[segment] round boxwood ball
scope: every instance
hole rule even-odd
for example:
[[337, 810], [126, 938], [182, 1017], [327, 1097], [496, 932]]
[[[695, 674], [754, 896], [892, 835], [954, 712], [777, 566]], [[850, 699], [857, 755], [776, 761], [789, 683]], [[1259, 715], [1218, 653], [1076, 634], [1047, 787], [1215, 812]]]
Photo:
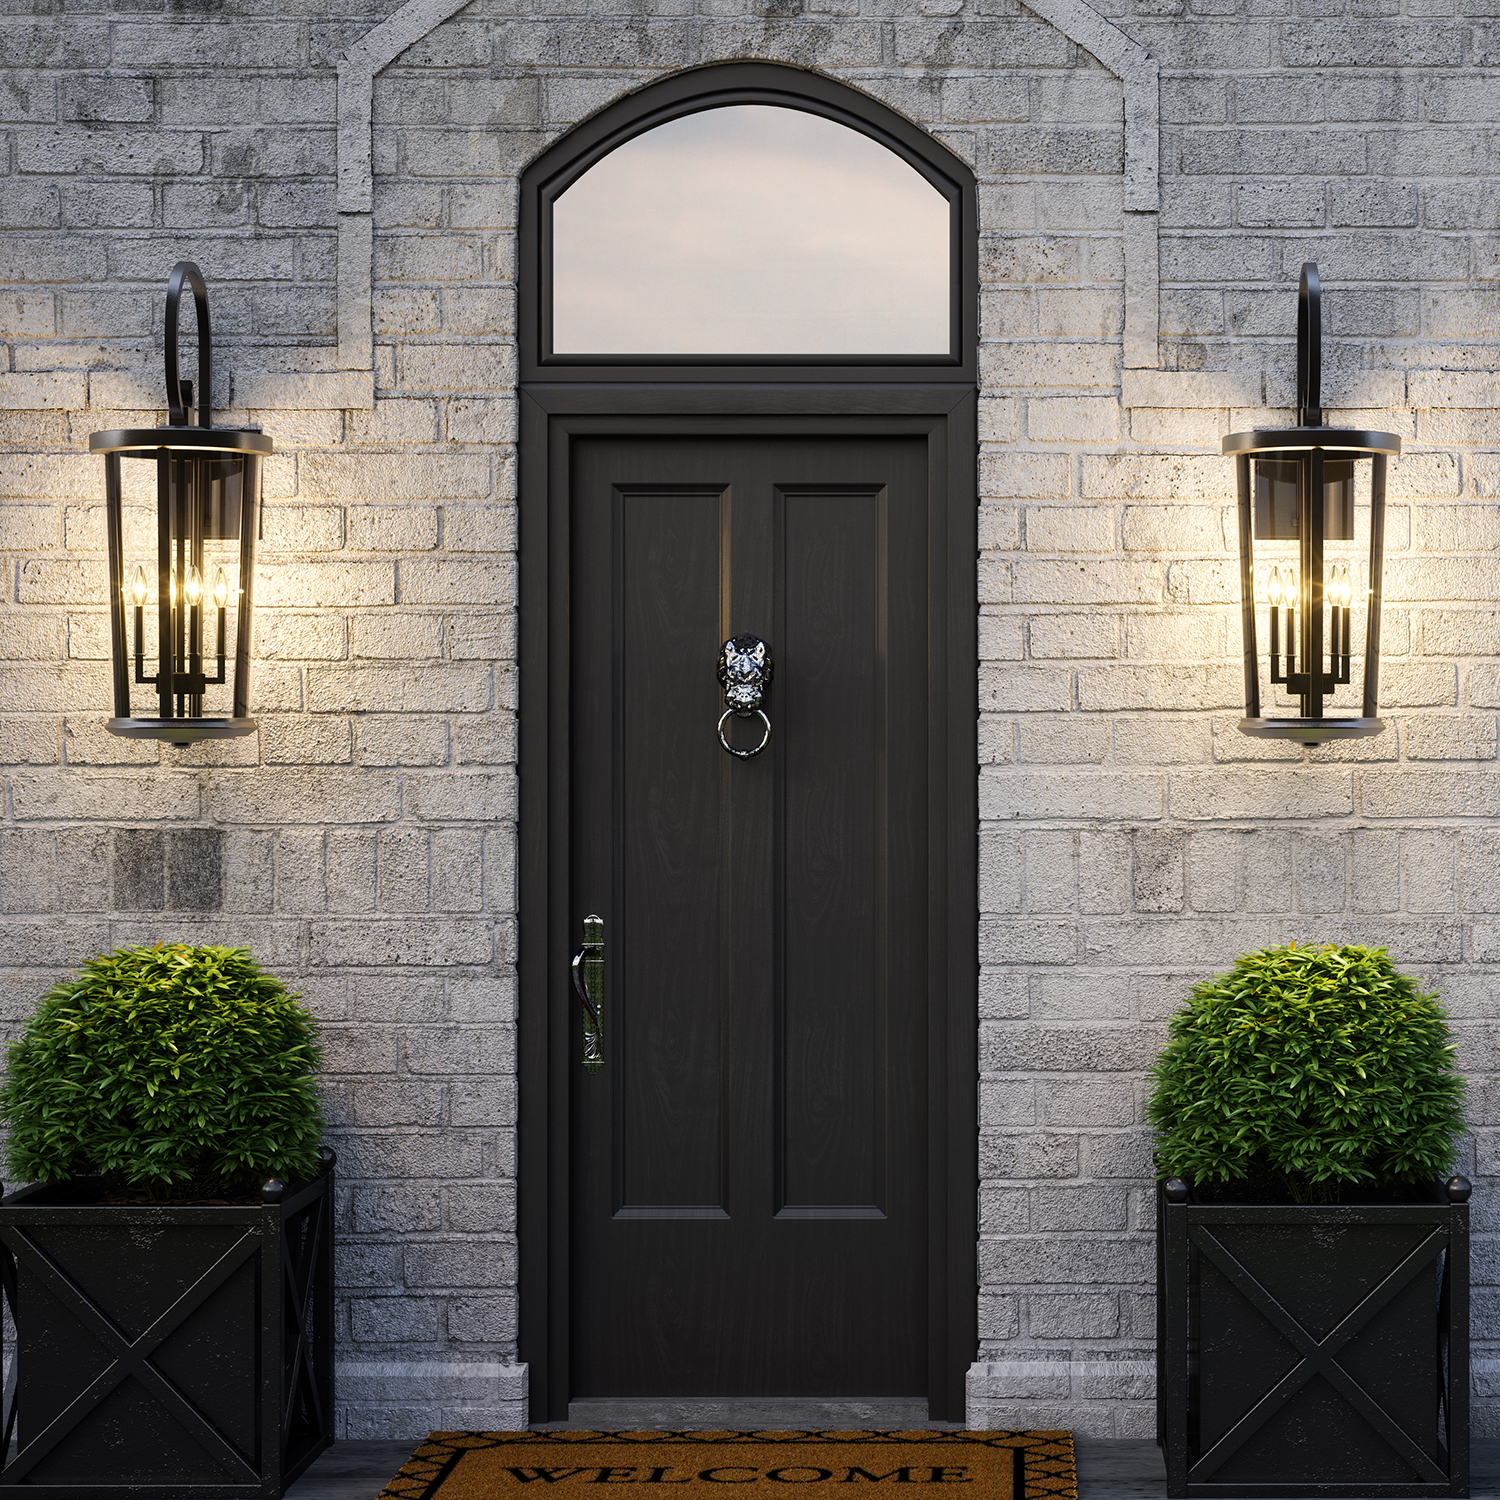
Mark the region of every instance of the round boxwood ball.
[[5, 1158], [12, 1178], [48, 1183], [95, 1172], [158, 1193], [179, 1184], [206, 1189], [260, 1184], [267, 1177], [306, 1178], [318, 1171], [323, 1118], [312, 1075], [322, 1059], [312, 1015], [280, 981], [261, 970], [245, 949], [166, 944], [115, 951], [86, 963], [80, 976], [48, 991], [19, 1039], [9, 1045], [6, 1076], [0, 1088], [0, 1119], [10, 1128]]
[[1396, 970], [1384, 948], [1355, 946], [1292, 944], [1242, 955], [1229, 972], [1199, 984], [1169, 1023], [1169, 1040], [1154, 1066], [1147, 1115], [1157, 1134], [1157, 1175], [1206, 1183], [1245, 1179], [1280, 1179], [1300, 1202], [1337, 1197], [1337, 1184], [1416, 1183], [1444, 1176], [1452, 1166], [1463, 1125], [1464, 1081], [1455, 1069], [1453, 1041], [1438, 1001]]

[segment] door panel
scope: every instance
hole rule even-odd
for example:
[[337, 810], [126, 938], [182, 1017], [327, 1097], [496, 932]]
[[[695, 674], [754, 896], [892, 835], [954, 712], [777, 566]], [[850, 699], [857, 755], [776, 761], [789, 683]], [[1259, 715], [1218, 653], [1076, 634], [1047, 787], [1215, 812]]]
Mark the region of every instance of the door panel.
[[881, 826], [885, 796], [883, 672], [865, 669], [883, 659], [884, 492], [870, 489], [858, 494], [778, 494], [783, 587], [778, 642], [797, 669], [785, 676], [779, 700], [784, 721], [777, 824], [783, 840], [777, 905], [785, 936], [780, 991], [783, 1038], [779, 1119], [784, 1176], [778, 1214], [813, 1213], [820, 1206], [883, 1208], [884, 1076], [886, 875]]
[[[888, 1396], [926, 1393], [927, 594], [926, 444], [917, 438], [587, 438], [572, 445], [572, 924], [595, 911], [605, 919], [604, 1069], [572, 1076], [572, 1391], [575, 1396]], [[765, 636], [774, 656], [768, 749], [746, 761], [725, 754], [715, 729], [724, 704], [714, 671], [722, 640], [742, 631]], [[760, 723], [730, 721], [731, 742], [752, 744]]]
[[[611, 593], [616, 625], [604, 659], [620, 661], [598, 709], [611, 711], [597, 732], [613, 744], [611, 825], [617, 922], [607, 924], [611, 977], [631, 999], [626, 1027], [623, 1008], [615, 1004], [614, 1061], [606, 1087], [616, 1109], [613, 1207], [721, 1207], [723, 1078], [719, 1064], [724, 1019], [714, 975], [721, 947], [721, 786], [701, 741], [701, 686], [694, 674], [664, 667], [693, 659], [719, 627], [719, 493], [713, 490], [694, 494], [614, 493], [610, 498], [608, 531], [617, 560]], [[600, 864], [589, 871], [597, 880], [610, 866]]]

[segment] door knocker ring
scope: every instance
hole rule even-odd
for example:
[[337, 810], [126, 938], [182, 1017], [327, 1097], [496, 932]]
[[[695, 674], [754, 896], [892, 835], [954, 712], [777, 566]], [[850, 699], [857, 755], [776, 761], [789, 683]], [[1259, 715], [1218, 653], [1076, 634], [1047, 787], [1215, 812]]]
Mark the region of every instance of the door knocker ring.
[[[764, 749], [769, 742], [771, 731], [770, 720], [760, 705], [774, 673], [770, 649], [765, 641], [755, 635], [738, 635], [724, 641], [718, 663], [717, 677], [724, 690], [725, 711], [718, 723], [718, 735], [724, 749], [738, 758], [750, 758]], [[728, 742], [723, 729], [731, 716], [742, 718], [758, 716], [763, 726], [761, 742], [751, 749], [737, 749]]]
[[[754, 711], [759, 717], [764, 727], [761, 742], [751, 749], [739, 749], [729, 743], [724, 733], [725, 723], [736, 711], [727, 709], [719, 721], [718, 732], [722, 746], [733, 755], [740, 758], [749, 758], [759, 753], [769, 742], [771, 728], [769, 720], [763, 710], [758, 709]], [[749, 715], [738, 715], [743, 718]]]

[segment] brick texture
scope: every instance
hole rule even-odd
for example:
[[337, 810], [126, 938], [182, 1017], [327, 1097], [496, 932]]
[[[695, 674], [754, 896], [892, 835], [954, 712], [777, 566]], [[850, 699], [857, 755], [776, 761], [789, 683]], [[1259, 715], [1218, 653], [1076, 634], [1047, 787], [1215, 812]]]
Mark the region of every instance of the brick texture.
[[[327, 1030], [325, 1094], [341, 1163], [338, 1337], [371, 1405], [341, 1431], [410, 1436], [444, 1421], [421, 1397], [423, 1366], [500, 1371], [468, 1402], [518, 1421], [515, 1191], [515, 179], [521, 166], [569, 126], [640, 84], [685, 66], [753, 56], [820, 69], [884, 100], [972, 163], [979, 177], [981, 278], [980, 633], [980, 1347], [969, 1390], [975, 1424], [1148, 1435], [1154, 1326], [1145, 1070], [1190, 983], [1250, 947], [1291, 938], [1380, 942], [1449, 998], [1475, 1095], [1467, 1170], [1500, 1156], [1493, 1041], [1500, 947], [1493, 822], [1499, 814], [1500, 199], [1487, 131], [1500, 95], [1495, 26], [1459, 21], [1443, 1], [1098, 0], [1162, 68], [1161, 371], [1123, 371], [1121, 86], [1086, 53], [1013, 0], [476, 0], [408, 50], [374, 83], [374, 408], [321, 409], [360, 382], [324, 375], [337, 324], [335, 64], [392, 7], [246, 0], [232, 8], [59, 0], [2, 18], [0, 117], [12, 146], [0, 183], [0, 896], [0, 977], [11, 1031], [48, 983], [103, 946], [166, 937], [243, 942], [305, 992]], [[262, 732], [228, 752], [119, 742], [105, 734], [104, 540], [90, 430], [159, 420], [162, 280], [179, 256], [198, 259], [213, 289], [220, 419], [261, 421], [272, 432], [255, 682]], [[1388, 532], [1384, 735], [1311, 751], [1241, 737], [1232, 476], [1219, 436], [1291, 405], [1296, 272], [1315, 257], [1326, 285], [1325, 400], [1349, 422], [1402, 433]], [[1476, 1348], [1495, 1350], [1494, 1289], [1476, 1285]], [[1477, 1218], [1476, 1278], [1495, 1264], [1494, 1215]], [[1476, 1433], [1500, 1436], [1500, 1397], [1476, 1391]], [[273, 389], [276, 411], [224, 404]]]

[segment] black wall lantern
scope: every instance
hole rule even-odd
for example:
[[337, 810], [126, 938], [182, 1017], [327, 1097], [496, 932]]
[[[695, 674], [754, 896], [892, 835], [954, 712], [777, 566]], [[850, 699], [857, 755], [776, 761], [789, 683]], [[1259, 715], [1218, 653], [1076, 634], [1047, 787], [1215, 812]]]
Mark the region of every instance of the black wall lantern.
[[[178, 744], [250, 734], [257, 724], [248, 714], [253, 573], [260, 508], [262, 459], [272, 452], [272, 440], [257, 428], [215, 427], [211, 419], [211, 335], [206, 288], [197, 265], [182, 261], [172, 269], [166, 299], [165, 346], [168, 422], [159, 428], [96, 432], [90, 438], [90, 450], [105, 455], [105, 474], [114, 712], [106, 727], [124, 737], [163, 739]], [[193, 382], [180, 380], [178, 365], [179, 300], [185, 281], [191, 290], [197, 314], [199, 388], [195, 423]], [[154, 461], [156, 473], [154, 522], [124, 501], [121, 458]], [[132, 712], [131, 684], [154, 689], [156, 714], [138, 716]], [[227, 675], [230, 639], [233, 643], [232, 678]], [[145, 675], [147, 658], [155, 660], [155, 674]], [[216, 704], [228, 714], [205, 712]]]
[[[1312, 745], [1329, 740], [1373, 736], [1384, 729], [1378, 714], [1379, 643], [1387, 457], [1400, 455], [1400, 437], [1390, 433], [1324, 426], [1320, 397], [1321, 355], [1320, 288], [1316, 264], [1302, 267], [1298, 314], [1298, 415], [1296, 427], [1230, 433], [1223, 441], [1223, 452], [1236, 458], [1246, 713], [1238, 728], [1255, 737], [1288, 739]], [[1330, 717], [1327, 711], [1339, 688], [1351, 684], [1352, 638], [1362, 597], [1364, 637], [1361, 713]], [[1297, 700], [1298, 715], [1262, 716], [1261, 655], [1258, 648], [1258, 598], [1268, 605], [1267, 687]], [[1355, 499], [1357, 467], [1366, 456], [1371, 460], [1367, 572], [1361, 577]]]

